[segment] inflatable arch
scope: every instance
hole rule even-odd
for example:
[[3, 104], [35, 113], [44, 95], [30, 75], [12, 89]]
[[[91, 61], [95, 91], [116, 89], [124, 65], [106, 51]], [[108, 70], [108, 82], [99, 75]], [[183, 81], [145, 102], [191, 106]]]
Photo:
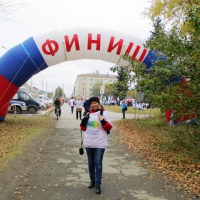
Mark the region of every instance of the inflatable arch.
[[125, 33], [118, 30], [102, 27], [97, 27], [79, 26], [69, 28], [52, 30], [35, 36], [32, 36], [23, 42], [15, 46], [5, 53], [0, 59], [0, 121], [4, 121], [8, 110], [9, 102], [21, 86], [26, 82], [34, 75], [47, 68], [62, 62], [83, 59], [96, 59], [118, 64], [121, 65], [126, 65], [125, 61], [120, 56], [127, 54], [132, 57], [132, 58], [144, 63], [147, 67], [151, 67], [153, 63], [152, 63], [156, 58], [153, 51], [146, 49], [143, 45], [144, 41], [130, 34]]

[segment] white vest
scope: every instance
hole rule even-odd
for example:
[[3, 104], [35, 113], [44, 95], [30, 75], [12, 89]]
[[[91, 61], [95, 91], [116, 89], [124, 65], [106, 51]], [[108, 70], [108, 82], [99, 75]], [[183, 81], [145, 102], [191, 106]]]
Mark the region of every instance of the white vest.
[[[108, 144], [107, 137], [107, 132], [103, 129], [100, 121], [98, 117], [100, 115], [100, 111], [94, 113], [90, 113], [90, 117], [87, 124], [87, 128], [85, 134], [84, 133], [84, 138], [83, 143], [85, 147], [94, 148], [106, 148]], [[104, 110], [103, 115], [105, 120], [110, 122]]]

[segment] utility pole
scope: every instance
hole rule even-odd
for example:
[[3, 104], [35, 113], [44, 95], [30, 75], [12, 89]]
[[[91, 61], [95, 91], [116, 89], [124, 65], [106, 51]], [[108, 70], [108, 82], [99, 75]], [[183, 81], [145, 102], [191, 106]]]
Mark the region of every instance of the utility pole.
[[46, 82], [46, 97], [47, 95], [47, 80]]
[[43, 77], [42, 79], [42, 95], [43, 93]]

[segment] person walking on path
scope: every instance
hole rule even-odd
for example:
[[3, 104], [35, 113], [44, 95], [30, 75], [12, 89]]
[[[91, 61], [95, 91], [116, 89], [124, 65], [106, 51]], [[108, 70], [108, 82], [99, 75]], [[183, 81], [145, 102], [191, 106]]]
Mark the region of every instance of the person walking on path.
[[73, 114], [75, 101], [73, 97], [71, 97], [70, 102], [71, 110], [72, 115]]
[[121, 106], [122, 110], [123, 119], [125, 119], [125, 113], [127, 109], [127, 105], [125, 101], [126, 100], [122, 100]]
[[90, 105], [89, 104], [89, 99], [86, 99], [83, 105], [83, 106], [85, 110], [83, 116], [88, 112], [89, 112]]
[[76, 119], [78, 119], [78, 114], [80, 119], [81, 120], [82, 113], [83, 101], [79, 99], [81, 98], [78, 97], [75, 102], [76, 110]]
[[100, 105], [98, 97], [91, 97], [89, 100], [90, 110], [89, 108], [89, 113], [87, 113], [84, 117], [81, 122], [80, 127], [82, 131], [85, 131], [83, 143], [87, 153], [88, 160], [88, 164], [90, 179], [90, 183], [88, 187], [88, 188], [92, 188], [96, 186], [96, 194], [101, 194], [101, 188], [100, 188], [102, 176], [102, 163], [105, 150], [108, 144], [107, 135], [107, 131], [111, 130], [112, 126], [111, 122], [104, 108]]

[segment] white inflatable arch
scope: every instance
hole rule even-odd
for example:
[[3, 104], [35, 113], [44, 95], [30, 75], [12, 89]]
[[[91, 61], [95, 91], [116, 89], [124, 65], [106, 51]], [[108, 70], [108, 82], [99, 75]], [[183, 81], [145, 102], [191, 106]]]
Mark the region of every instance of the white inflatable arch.
[[63, 62], [81, 59], [96, 59], [118, 64], [123, 65], [128, 64], [120, 57], [126, 54], [139, 61], [145, 63], [147, 67], [151, 67], [153, 63], [152, 63], [156, 58], [153, 51], [146, 49], [143, 45], [144, 41], [131, 34], [129, 34], [116, 30], [103, 27], [78, 26], [62, 29], [57, 29], [33, 36], [32, 36], [23, 42], [7, 51], [0, 59], [0, 121], [4, 121], [8, 110], [9, 102], [21, 86], [26, 82], [34, 75], [47, 68]]

